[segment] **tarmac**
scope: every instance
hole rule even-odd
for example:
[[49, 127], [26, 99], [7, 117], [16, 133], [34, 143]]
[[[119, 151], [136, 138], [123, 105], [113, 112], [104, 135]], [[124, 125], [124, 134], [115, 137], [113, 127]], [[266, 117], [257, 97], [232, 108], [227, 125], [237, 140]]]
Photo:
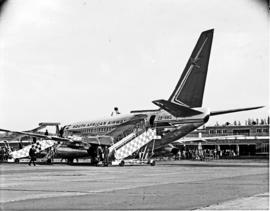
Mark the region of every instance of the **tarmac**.
[[263, 210], [269, 210], [269, 165], [268, 160], [215, 160], [206, 162], [182, 160], [178, 161], [158, 161], [156, 166], [143, 165], [118, 167], [95, 167], [84, 164], [71, 165], [60, 164], [29, 166], [25, 164], [1, 164], [0, 202], [1, 210], [131, 210], [220, 210], [248, 210], [252, 209]]

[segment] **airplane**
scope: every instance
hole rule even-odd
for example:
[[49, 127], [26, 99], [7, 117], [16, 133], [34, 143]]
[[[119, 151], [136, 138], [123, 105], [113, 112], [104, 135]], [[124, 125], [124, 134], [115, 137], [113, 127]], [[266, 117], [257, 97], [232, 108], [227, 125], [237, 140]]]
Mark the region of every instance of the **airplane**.
[[[118, 147], [111, 147], [117, 144], [117, 142], [125, 144], [124, 139], [136, 131], [135, 135], [130, 138], [135, 140], [135, 136], [153, 128], [156, 136], [142, 146], [152, 145], [153, 149], [158, 149], [178, 140], [199, 127], [203, 125], [213, 116], [262, 108], [262, 106], [216, 111], [211, 111], [206, 107], [202, 107], [203, 97], [208, 68], [214, 31], [214, 28], [206, 31], [202, 32], [196, 44], [180, 78], [173, 92], [167, 100], [162, 99], [151, 101], [160, 108], [149, 110], [138, 110], [132, 111], [128, 114], [120, 114], [112, 117], [99, 119], [91, 121], [84, 121], [71, 124], [64, 126], [61, 134], [53, 136], [43, 135], [30, 132], [23, 132], [0, 129], [0, 131], [10, 132], [32, 136], [45, 139], [70, 143], [75, 142], [88, 144], [91, 148], [96, 150], [98, 146], [109, 146], [111, 149], [110, 153]], [[88, 149], [88, 153], [94, 151]], [[138, 151], [139, 149], [134, 150]]]
[[[3, 134], [0, 133], [0, 147], [5, 148], [8, 153], [13, 159], [15, 163], [19, 163], [20, 159], [28, 157], [30, 146], [38, 141], [42, 145], [46, 142], [50, 144], [49, 146], [53, 147], [53, 155], [48, 155], [51, 151], [47, 146], [43, 146], [43, 148], [38, 154], [38, 159], [44, 161], [48, 164], [52, 162], [52, 159], [56, 158], [60, 158], [65, 160], [71, 164], [74, 159], [84, 158], [89, 157], [89, 155], [85, 147], [89, 147], [84, 144], [75, 142], [66, 143], [61, 143], [61, 144], [44, 140], [41, 141], [36, 139], [36, 137], [32, 137], [28, 135], [15, 133], [6, 132]], [[59, 127], [60, 123], [52, 122], [41, 122], [36, 128], [22, 132], [40, 134], [40, 135], [48, 133], [47, 127], [55, 127], [55, 132], [49, 135], [55, 134], [60, 134], [62, 129]]]

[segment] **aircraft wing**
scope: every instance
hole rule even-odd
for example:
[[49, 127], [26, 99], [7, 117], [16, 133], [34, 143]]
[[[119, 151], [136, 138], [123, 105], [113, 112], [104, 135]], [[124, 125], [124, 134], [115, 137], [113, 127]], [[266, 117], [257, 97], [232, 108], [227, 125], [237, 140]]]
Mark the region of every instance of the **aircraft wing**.
[[134, 128], [134, 126], [138, 123], [142, 121], [146, 118], [147, 118], [147, 115], [145, 114], [137, 114], [135, 115], [129, 120], [119, 125], [113, 130], [106, 134], [106, 135], [110, 136], [115, 137], [123, 133], [123, 131], [124, 131], [130, 128]]
[[29, 132], [13, 131], [4, 129], [0, 129], [0, 131], [12, 133], [20, 135], [28, 136], [33, 137], [40, 138], [48, 140], [59, 141], [73, 144], [71, 146], [79, 144], [87, 144], [85, 145], [92, 144], [103, 145], [107, 145], [109, 146], [113, 144], [112, 137], [110, 136], [93, 136], [81, 137], [77, 137], [61, 138], [63, 137], [45, 135], [37, 133]]
[[[8, 139], [9, 143], [11, 141], [13, 141], [22, 137], [23, 136], [24, 136], [26, 135], [21, 132], [34, 133], [35, 133], [39, 130], [45, 127], [43, 124], [42, 126], [40, 126], [30, 130], [20, 132], [16, 131], [4, 130], [6, 129], [0, 129], [0, 131], [12, 133], [12, 135], [8, 135], [8, 136], [4, 138]], [[15, 141], [18, 142], [18, 141], [19, 140]]]
[[39, 138], [47, 139], [57, 141], [65, 141], [72, 142], [72, 140], [70, 139], [60, 137], [56, 136], [53, 136], [45, 135], [37, 133], [30, 132], [14, 131], [4, 129], [0, 129], [0, 131], [12, 133], [22, 135], [34, 137]]

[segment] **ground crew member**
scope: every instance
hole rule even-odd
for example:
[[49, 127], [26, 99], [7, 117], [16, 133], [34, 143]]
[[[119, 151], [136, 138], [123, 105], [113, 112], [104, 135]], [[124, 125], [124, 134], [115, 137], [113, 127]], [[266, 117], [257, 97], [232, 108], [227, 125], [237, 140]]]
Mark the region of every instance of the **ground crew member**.
[[33, 144], [29, 151], [29, 154], [30, 160], [28, 164], [30, 167], [31, 165], [32, 162], [35, 167], [36, 163], [35, 165], [36, 157], [36, 151], [34, 147], [34, 146]]
[[114, 107], [114, 110], [111, 114], [111, 116], [115, 116], [120, 114], [120, 113], [118, 109], [118, 107]]
[[97, 154], [98, 162], [103, 160], [103, 151], [101, 146], [98, 146], [97, 150]]

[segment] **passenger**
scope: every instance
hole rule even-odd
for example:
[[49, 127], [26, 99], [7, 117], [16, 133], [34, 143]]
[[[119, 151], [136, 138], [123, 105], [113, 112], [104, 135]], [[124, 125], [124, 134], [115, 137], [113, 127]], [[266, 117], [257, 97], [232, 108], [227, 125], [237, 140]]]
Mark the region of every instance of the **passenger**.
[[103, 151], [101, 147], [102, 146], [98, 146], [97, 151], [97, 158], [98, 162], [103, 160]]
[[235, 154], [234, 150], [232, 150], [232, 157], [235, 158], [236, 156], [236, 152]]
[[7, 160], [8, 158], [8, 156], [9, 152], [7, 147], [5, 147], [7, 146], [3, 147], [3, 151], [4, 157], [3, 155], [3, 160]]
[[214, 149], [214, 154], [213, 152], [214, 156], [214, 159], [217, 159], [217, 151], [218, 150]]
[[149, 127], [150, 129], [150, 125], [149, 121], [148, 121], [145, 119], [144, 118], [143, 126], [146, 131], [148, 131]]
[[220, 157], [220, 152], [222, 151], [218, 150], [217, 151], [217, 159], [221, 158]]
[[183, 159], [186, 159], [186, 152], [187, 151], [183, 150], [182, 155]]
[[137, 137], [138, 134], [138, 130], [139, 131], [137, 126], [136, 124], [133, 130], [133, 131]]
[[36, 163], [35, 165], [36, 157], [36, 151], [34, 147], [34, 146], [33, 144], [29, 151], [29, 154], [30, 160], [28, 164], [30, 167], [31, 165], [32, 162], [35, 167]]
[[222, 158], [223, 154], [223, 150], [221, 150], [220, 153], [220, 158]]
[[48, 133], [49, 135], [47, 128], [44, 134], [44, 135], [48, 136]]
[[116, 159], [115, 156], [116, 150], [114, 149], [112, 149], [111, 154], [110, 152], [109, 156], [111, 160], [115, 160]]
[[64, 127], [60, 127], [62, 128], [59, 130], [59, 136], [62, 137], [63, 137], [64, 131]]
[[105, 146], [104, 151], [104, 162], [103, 160], [104, 166], [108, 166], [109, 162], [109, 151], [108, 146]]
[[180, 160], [181, 154], [180, 149], [175, 155], [175, 160]]
[[22, 149], [23, 147], [22, 141], [20, 139], [19, 144], [19, 149]]
[[213, 158], [213, 150], [209, 150], [209, 157]]
[[5, 151], [4, 153], [4, 148], [2, 147], [0, 147], [0, 161], [3, 161], [4, 159], [4, 155]]
[[90, 156], [91, 160], [91, 164], [94, 165], [98, 163], [97, 158], [97, 147], [93, 145], [91, 145], [88, 150], [87, 150]]

